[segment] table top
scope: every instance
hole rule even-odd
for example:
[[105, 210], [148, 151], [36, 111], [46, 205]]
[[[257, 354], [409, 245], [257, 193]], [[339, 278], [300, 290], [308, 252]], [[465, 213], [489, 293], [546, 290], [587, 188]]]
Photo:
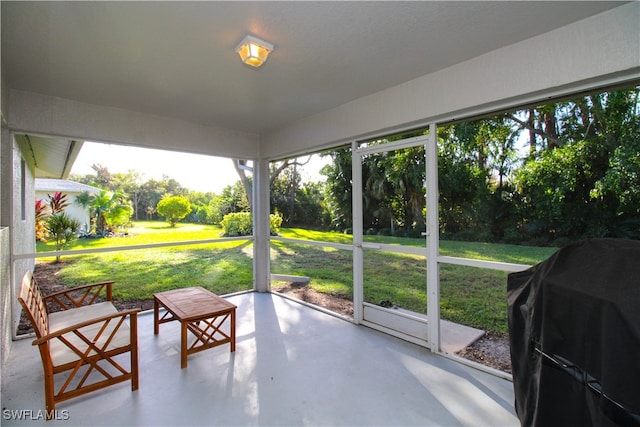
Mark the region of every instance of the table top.
[[162, 292], [154, 294], [154, 298], [156, 299], [179, 320], [198, 319], [215, 316], [229, 312], [237, 308], [235, 305], [205, 289], [201, 287], [189, 287]]

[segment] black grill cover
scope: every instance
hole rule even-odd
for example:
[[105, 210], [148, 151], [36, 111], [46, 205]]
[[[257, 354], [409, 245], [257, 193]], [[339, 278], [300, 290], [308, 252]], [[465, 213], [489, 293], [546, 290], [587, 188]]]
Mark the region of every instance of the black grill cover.
[[513, 273], [508, 276], [508, 318], [516, 412], [523, 426], [640, 426], [640, 242], [620, 239], [590, 239], [570, 245], [558, 251], [548, 259], [523, 272]]

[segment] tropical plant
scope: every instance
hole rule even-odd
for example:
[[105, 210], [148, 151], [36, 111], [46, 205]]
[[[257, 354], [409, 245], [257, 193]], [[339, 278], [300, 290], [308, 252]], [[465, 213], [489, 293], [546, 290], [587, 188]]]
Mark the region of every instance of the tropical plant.
[[63, 212], [69, 204], [66, 194], [59, 192], [55, 192], [53, 196], [49, 194], [47, 195], [49, 207], [51, 214], [55, 214]]
[[122, 192], [118, 191], [112, 192], [105, 190], [101, 190], [98, 194], [92, 195], [87, 192], [82, 193], [76, 197], [76, 203], [83, 207], [89, 208], [95, 225], [95, 231], [97, 235], [104, 236], [109, 232], [115, 230], [119, 227], [124, 227], [129, 224], [133, 213], [133, 208]]
[[37, 241], [46, 242], [46, 237], [45, 219], [48, 214], [47, 210], [48, 206], [42, 199], [38, 199], [35, 203], [35, 237]]
[[[48, 216], [44, 222], [46, 229], [55, 242], [56, 251], [60, 250], [69, 243], [76, 238], [76, 234], [80, 226], [79, 221], [70, 217], [65, 212], [59, 212]], [[56, 262], [60, 262], [60, 255], [56, 255]]]
[[66, 193], [56, 192], [52, 195], [47, 193], [47, 201], [40, 199], [36, 200], [35, 205], [35, 237], [37, 241], [45, 242], [50, 234], [48, 224], [48, 220], [50, 216], [63, 213], [66, 208], [69, 204]]
[[107, 225], [110, 230], [115, 230], [119, 229], [126, 230], [131, 224], [131, 218], [134, 212], [133, 208], [130, 204], [123, 200], [119, 203], [114, 203], [104, 214], [104, 218]]

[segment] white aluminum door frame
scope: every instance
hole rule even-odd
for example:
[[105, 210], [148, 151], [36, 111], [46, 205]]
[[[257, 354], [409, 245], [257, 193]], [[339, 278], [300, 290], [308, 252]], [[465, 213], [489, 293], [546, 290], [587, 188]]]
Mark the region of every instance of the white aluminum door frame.
[[[357, 141], [352, 142], [352, 163], [353, 247], [354, 319], [357, 323], [366, 323], [364, 317], [364, 297], [363, 248], [382, 249], [393, 252], [406, 253], [403, 249], [395, 250], [392, 245], [375, 245], [363, 243], [363, 219], [362, 160], [365, 155], [387, 152], [411, 147], [424, 146], [426, 159], [425, 179], [427, 216], [425, 220], [427, 225], [426, 247], [423, 252], [427, 261], [427, 273], [425, 291], [428, 298], [427, 317], [428, 327], [426, 344], [434, 352], [440, 352], [440, 308], [438, 250], [439, 241], [438, 208], [438, 198], [437, 189], [438, 182], [437, 159], [437, 125], [433, 122], [429, 127], [429, 134], [388, 143], [381, 145], [358, 147]], [[405, 335], [399, 332], [399, 336]]]

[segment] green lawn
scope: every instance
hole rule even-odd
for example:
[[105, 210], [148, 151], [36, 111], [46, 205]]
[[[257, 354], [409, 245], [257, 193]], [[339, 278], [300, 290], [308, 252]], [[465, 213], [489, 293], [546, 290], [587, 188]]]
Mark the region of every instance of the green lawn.
[[[202, 286], [220, 295], [252, 288], [252, 242], [247, 240], [147, 249], [62, 257], [64, 265], [59, 274], [64, 283], [70, 286], [109, 279], [117, 281], [113, 297], [124, 300], [151, 298], [155, 292], [186, 286]], [[442, 318], [491, 331], [506, 332], [506, 272], [452, 265], [441, 265], [441, 310]], [[426, 267], [424, 257], [398, 254], [368, 249], [364, 253], [364, 295], [366, 302], [377, 303], [382, 300], [389, 300], [403, 308], [422, 313], [426, 313], [425, 277]], [[271, 273], [302, 275], [311, 277], [310, 286], [319, 291], [352, 298], [352, 251], [273, 241], [271, 251]], [[220, 238], [223, 231], [218, 227], [192, 224], [178, 224], [174, 229], [161, 222], [137, 222], [127, 236], [98, 239], [80, 239], [71, 243], [67, 249], [77, 249], [124, 246], [164, 242]], [[550, 256], [557, 249], [480, 243], [442, 241], [440, 251], [444, 255], [527, 264], [534, 264]], [[283, 237], [351, 244], [351, 236], [340, 233], [314, 231], [293, 228], [280, 230]], [[417, 246], [424, 245], [424, 239], [397, 238], [382, 236], [367, 236], [366, 241]], [[53, 250], [53, 245], [38, 243], [38, 252]], [[47, 258], [38, 262], [52, 262], [53, 258]]]
[[[146, 244], [155, 243], [185, 241], [220, 238], [224, 230], [217, 226], [197, 224], [177, 224], [175, 228], [171, 228], [166, 222], [144, 221], [137, 221], [129, 230], [127, 236], [103, 238], [86, 238], [78, 239], [70, 243], [65, 249], [82, 249]], [[46, 243], [37, 242], [37, 252], [51, 251], [55, 251], [55, 245], [51, 242]]]
[[[59, 274], [63, 282], [70, 286], [106, 280], [113, 280], [118, 284], [114, 288], [114, 297], [123, 300], [152, 298], [153, 293], [180, 287], [195, 286], [202, 286], [219, 295], [253, 288], [252, 271], [252, 245], [250, 241], [223, 241], [219, 243], [212, 243], [149, 249], [143, 249], [73, 256], [63, 256], [64, 267]], [[72, 250], [79, 249], [130, 246], [154, 243], [186, 241], [220, 238], [222, 234], [222, 228], [213, 226], [194, 224], [179, 224], [173, 229], [163, 222], [136, 222], [127, 235], [119, 237], [78, 239], [72, 242], [66, 249]], [[38, 243], [37, 252], [53, 250], [53, 244]], [[54, 258], [45, 258], [44, 262], [51, 262]]]
[[[444, 265], [440, 267], [441, 318], [494, 332], [507, 333], [507, 311], [506, 294], [507, 272], [455, 265]], [[420, 256], [399, 254], [370, 249], [364, 249], [364, 300], [374, 304], [387, 300], [404, 309], [426, 314], [427, 305], [426, 288], [426, 259]], [[352, 260], [350, 251], [324, 248], [301, 244], [272, 242], [271, 273], [291, 274], [311, 277], [310, 286], [317, 290], [348, 298], [352, 297]], [[507, 245], [492, 245], [464, 242], [442, 242], [441, 253], [454, 256], [463, 256], [476, 259], [533, 264], [543, 260], [554, 252], [557, 248], [532, 248]], [[378, 238], [379, 243], [390, 243], [393, 238], [387, 237], [386, 241]], [[297, 238], [305, 234], [296, 230]], [[284, 230], [282, 236], [287, 236], [289, 230]]]

